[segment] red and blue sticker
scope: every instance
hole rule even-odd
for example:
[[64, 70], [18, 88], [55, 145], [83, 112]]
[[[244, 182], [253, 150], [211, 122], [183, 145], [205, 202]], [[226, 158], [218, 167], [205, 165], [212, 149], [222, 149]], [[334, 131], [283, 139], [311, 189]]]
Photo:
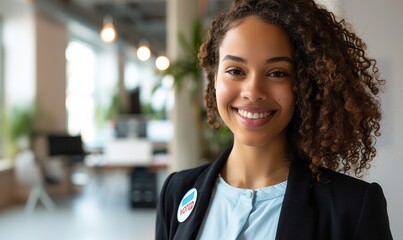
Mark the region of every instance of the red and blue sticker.
[[197, 197], [197, 190], [194, 188], [192, 188], [185, 194], [180, 203], [177, 214], [177, 218], [179, 222], [184, 222], [189, 216], [193, 210], [196, 203]]

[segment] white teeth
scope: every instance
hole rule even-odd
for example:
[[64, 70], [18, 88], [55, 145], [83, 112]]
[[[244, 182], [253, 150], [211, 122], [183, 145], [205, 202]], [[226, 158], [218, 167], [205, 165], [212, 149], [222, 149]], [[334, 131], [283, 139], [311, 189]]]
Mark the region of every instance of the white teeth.
[[244, 110], [240, 109], [238, 109], [238, 113], [242, 116], [246, 118], [253, 119], [257, 119], [266, 118], [270, 116], [273, 112], [273, 111], [261, 113], [254, 113], [248, 112]]

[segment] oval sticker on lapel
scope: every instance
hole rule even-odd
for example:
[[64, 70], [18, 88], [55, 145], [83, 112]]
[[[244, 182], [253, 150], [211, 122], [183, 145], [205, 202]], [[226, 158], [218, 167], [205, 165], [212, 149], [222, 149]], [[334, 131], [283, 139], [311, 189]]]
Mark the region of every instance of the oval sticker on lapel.
[[196, 203], [197, 197], [197, 190], [194, 188], [192, 188], [185, 194], [180, 203], [177, 214], [177, 218], [179, 222], [184, 222], [189, 216], [193, 210]]

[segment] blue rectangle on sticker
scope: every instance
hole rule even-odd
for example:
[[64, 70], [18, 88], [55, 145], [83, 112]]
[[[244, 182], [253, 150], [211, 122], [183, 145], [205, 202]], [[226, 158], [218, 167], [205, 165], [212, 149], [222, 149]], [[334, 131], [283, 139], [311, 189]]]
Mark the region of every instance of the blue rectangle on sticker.
[[194, 197], [195, 192], [192, 192], [190, 195], [183, 199], [182, 205], [180, 206], [183, 206], [190, 202]]

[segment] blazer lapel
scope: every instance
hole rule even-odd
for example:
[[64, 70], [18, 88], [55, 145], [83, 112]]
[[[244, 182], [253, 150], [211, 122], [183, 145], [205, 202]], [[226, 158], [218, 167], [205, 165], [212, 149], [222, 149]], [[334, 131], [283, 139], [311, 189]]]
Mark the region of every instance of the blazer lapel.
[[305, 161], [296, 161], [296, 160], [291, 163], [287, 187], [280, 215], [276, 237], [276, 240], [292, 240], [296, 239], [303, 240], [311, 240], [315, 238], [314, 234], [317, 218], [317, 212], [310, 201], [310, 197], [314, 180], [312, 174]]
[[227, 160], [229, 153], [231, 152], [232, 146], [227, 149], [207, 168], [205, 172], [201, 174], [196, 182], [195, 181], [194, 188], [198, 191], [198, 196], [193, 211], [185, 221], [181, 223], [179, 223], [174, 239], [196, 239], [199, 230], [209, 205], [212, 192], [215, 186], [217, 178], [220, 172]]

